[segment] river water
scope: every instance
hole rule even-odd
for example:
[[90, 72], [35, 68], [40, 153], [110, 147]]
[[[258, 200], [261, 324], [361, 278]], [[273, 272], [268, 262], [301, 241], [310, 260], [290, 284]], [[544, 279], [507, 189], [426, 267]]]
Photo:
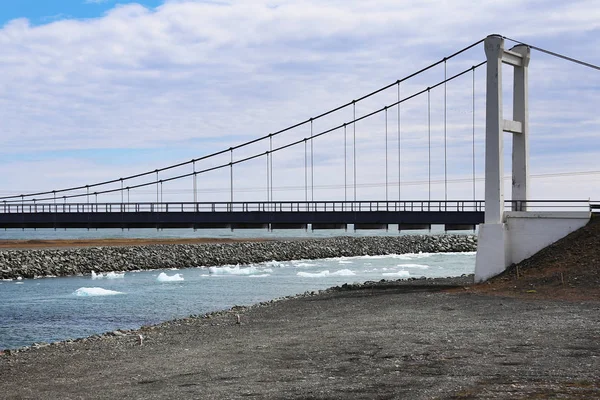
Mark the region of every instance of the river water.
[[[172, 319], [224, 309], [236, 305], [247, 305], [283, 296], [318, 290], [345, 283], [414, 277], [438, 277], [457, 276], [474, 272], [475, 253], [422, 253], [398, 255], [349, 257], [316, 260], [274, 261], [252, 265], [189, 268], [178, 270], [154, 270], [101, 275], [0, 281], [0, 349], [21, 347], [37, 342], [50, 342], [82, 337], [119, 329], [129, 329]], [[396, 232], [377, 231], [359, 232], [305, 231], [259, 232], [219, 230], [208, 231], [176, 230], [138, 230], [134, 231], [108, 230], [91, 231], [83, 230], [56, 231], [52, 230], [22, 231], [9, 230], [0, 233], [0, 239], [61, 239], [123, 237], [202, 237], [263, 237], [272, 238], [344, 235], [400, 234]]]

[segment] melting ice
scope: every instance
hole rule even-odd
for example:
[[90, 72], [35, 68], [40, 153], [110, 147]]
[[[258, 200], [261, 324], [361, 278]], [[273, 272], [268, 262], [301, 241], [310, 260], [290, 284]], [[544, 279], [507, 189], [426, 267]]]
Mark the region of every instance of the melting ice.
[[96, 274], [94, 270], [91, 273], [91, 277], [93, 280], [100, 279], [120, 279], [124, 278], [125, 274], [124, 272], [122, 273], [110, 272], [104, 273], [100, 273]]
[[317, 277], [339, 276], [352, 276], [356, 275], [353, 271], [346, 269], [342, 269], [344, 270], [333, 271], [335, 272], [330, 272], [327, 270], [322, 271], [314, 273], [307, 272], [303, 272], [303, 271], [297, 273], [297, 276], [304, 277], [312, 277], [319, 278]]
[[105, 289], [98, 287], [82, 287], [78, 289], [73, 293], [76, 296], [81, 297], [104, 296], [116, 295], [125, 293], [121, 292]]
[[156, 280], [160, 282], [175, 282], [184, 281], [184, 279], [182, 275], [178, 273], [171, 276], [170, 276], [163, 272], [161, 272], [158, 276]]
[[274, 271], [270, 268], [262, 268], [260, 269], [254, 266], [243, 267], [237, 266], [210, 267], [208, 268], [209, 274], [214, 275], [263, 275]]

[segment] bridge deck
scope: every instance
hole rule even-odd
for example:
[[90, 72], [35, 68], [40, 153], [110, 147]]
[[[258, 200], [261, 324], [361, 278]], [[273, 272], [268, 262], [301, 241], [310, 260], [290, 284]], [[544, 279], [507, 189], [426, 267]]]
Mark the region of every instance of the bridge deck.
[[[185, 203], [0, 203], [0, 228], [225, 228], [274, 228], [279, 229], [304, 227], [308, 224], [325, 228], [343, 227], [349, 224], [366, 228], [381, 228], [388, 224], [398, 224], [404, 226], [419, 226], [436, 224], [458, 226], [473, 226], [484, 222], [483, 201], [362, 201], [288, 202]], [[589, 209], [589, 201], [567, 201], [546, 200], [542, 201], [528, 201], [528, 206], [559, 208], [573, 207]], [[522, 206], [524, 202], [508, 202], [507, 207]]]
[[217, 212], [213, 213], [203, 212], [116, 212], [44, 213], [0, 214], [0, 227], [5, 228], [153, 228], [217, 228], [234, 226], [243, 227], [267, 227], [272, 224], [276, 224], [281, 228], [285, 228], [285, 224], [293, 225], [312, 224], [328, 224], [332, 225], [347, 224], [436, 224], [475, 225], [483, 222], [483, 212], [432, 211], [428, 212], [389, 212], [383, 211], [341, 212], [308, 211], [304, 212], [253, 211], [249, 212]]

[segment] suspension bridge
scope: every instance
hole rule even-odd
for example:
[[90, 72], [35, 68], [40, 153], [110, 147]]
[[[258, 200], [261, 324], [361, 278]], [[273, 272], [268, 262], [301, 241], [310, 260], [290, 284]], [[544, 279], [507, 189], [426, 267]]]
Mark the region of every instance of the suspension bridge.
[[[489, 159], [489, 113], [490, 97], [489, 59], [483, 59], [482, 48], [488, 37], [471, 44], [419, 70], [367, 94], [288, 127], [194, 159], [123, 177], [77, 186], [0, 197], [0, 228], [189, 228], [346, 229], [350, 224], [355, 229], [386, 229], [395, 224], [399, 230], [429, 228], [434, 224], [445, 225], [446, 229], [471, 229], [485, 222], [490, 206], [488, 190], [500, 191], [504, 181], [502, 163], [495, 169], [496, 187], [485, 181], [485, 200], [481, 187], [485, 180], [476, 173], [482, 167], [485, 146], [485, 174], [488, 179], [491, 164], [502, 160]], [[513, 164], [513, 195], [510, 201], [498, 196], [500, 206], [492, 212], [538, 210], [587, 210], [595, 206], [587, 200], [530, 199], [526, 189], [529, 172], [527, 166], [528, 146], [515, 139], [513, 152], [523, 151]], [[526, 81], [520, 92], [521, 100], [515, 99], [513, 120], [503, 120], [501, 102], [496, 125], [520, 138], [527, 138]], [[534, 50], [592, 68], [598, 67], [507, 38], [501, 39], [516, 43], [521, 49]], [[505, 51], [503, 63], [524, 67], [523, 57], [514, 51]], [[517, 103], [524, 111], [519, 113]]]

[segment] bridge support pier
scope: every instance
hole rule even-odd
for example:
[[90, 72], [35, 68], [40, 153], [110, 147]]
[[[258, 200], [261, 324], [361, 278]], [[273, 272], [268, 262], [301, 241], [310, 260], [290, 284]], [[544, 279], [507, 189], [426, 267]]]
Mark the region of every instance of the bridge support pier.
[[[591, 214], [587, 212], [528, 212], [527, 208], [529, 175], [528, 120], [528, 66], [530, 58], [530, 49], [525, 46], [517, 46], [510, 50], [504, 50], [504, 39], [497, 35], [491, 35], [485, 39], [485, 51], [487, 60], [486, 108], [485, 171], [485, 214], [484, 223], [479, 226], [478, 245], [476, 259], [475, 282], [484, 281], [502, 272], [513, 263], [517, 263], [531, 256], [540, 250], [586, 224]], [[512, 212], [504, 212], [504, 199], [503, 132], [513, 133], [512, 164]], [[502, 62], [514, 66], [513, 119], [508, 121], [503, 118], [502, 85]]]

